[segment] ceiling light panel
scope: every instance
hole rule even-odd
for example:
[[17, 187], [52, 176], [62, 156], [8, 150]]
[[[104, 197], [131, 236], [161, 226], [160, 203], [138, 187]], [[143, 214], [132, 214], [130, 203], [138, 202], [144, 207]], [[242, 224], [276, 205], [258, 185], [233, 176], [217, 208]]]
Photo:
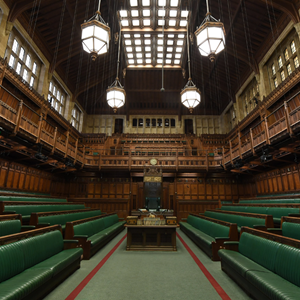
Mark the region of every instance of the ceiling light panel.
[[158, 0], [158, 6], [166, 6], [166, 0]]
[[177, 7], [178, 5], [178, 0], [170, 0], [170, 6], [173, 7]]
[[128, 17], [128, 12], [125, 10], [121, 10], [120, 12], [120, 16], [123, 18], [124, 17]]
[[136, 0], [130, 0], [130, 4], [132, 7], [136, 7], [138, 5], [138, 1]]
[[142, 5], [145, 6], [150, 6], [150, 0], [142, 0]]
[[134, 17], [138, 17], [139, 15], [139, 11], [137, 10], [132, 10], [131, 12], [131, 16]]
[[150, 26], [151, 22], [150, 19], [144, 19], [143, 21], [143, 25], [146, 26]]
[[149, 17], [151, 12], [150, 11], [149, 9], [144, 9], [143, 12], [143, 16], [145, 17]]
[[132, 20], [132, 25], [135, 26], [139, 26], [140, 24], [139, 20]]

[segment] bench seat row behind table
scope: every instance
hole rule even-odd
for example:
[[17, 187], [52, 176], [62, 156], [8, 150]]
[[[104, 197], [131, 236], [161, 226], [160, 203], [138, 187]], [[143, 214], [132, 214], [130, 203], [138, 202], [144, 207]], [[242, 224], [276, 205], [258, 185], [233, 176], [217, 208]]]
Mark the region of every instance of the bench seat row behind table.
[[221, 259], [221, 265], [222, 269], [250, 294], [256, 299], [267, 300], [267, 299], [286, 300], [298, 300], [300, 293], [300, 241], [272, 234], [247, 227], [242, 227], [241, 236], [239, 242], [224, 242], [224, 249], [220, 249], [218, 253]]

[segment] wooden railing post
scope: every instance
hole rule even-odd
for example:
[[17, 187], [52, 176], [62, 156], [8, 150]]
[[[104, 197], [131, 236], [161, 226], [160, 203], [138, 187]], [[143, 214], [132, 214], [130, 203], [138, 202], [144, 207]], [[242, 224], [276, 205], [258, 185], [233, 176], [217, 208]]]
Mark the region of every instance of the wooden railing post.
[[229, 143], [230, 149], [230, 158], [231, 164], [233, 164], [232, 153], [232, 142], [230, 139]]
[[178, 171], [178, 148], [176, 151], [176, 171]]
[[238, 138], [239, 142], [238, 140], [239, 146], [239, 153], [240, 159], [242, 159], [242, 155], [241, 144], [241, 134], [239, 130], [238, 132]]
[[288, 110], [288, 106], [286, 101], [284, 101], [284, 108], [286, 109], [284, 109], [286, 121], [287, 130], [289, 133], [291, 137], [293, 134], [293, 132], [290, 125], [290, 116]]
[[99, 170], [101, 170], [101, 151], [99, 151], [99, 162], [98, 167], [99, 165]]
[[225, 157], [225, 150], [223, 145], [222, 148], [222, 164], [225, 170], [226, 170]]
[[269, 132], [268, 123], [266, 115], [264, 118], [265, 126], [266, 139], [266, 143], [269, 145], [270, 145]]
[[75, 146], [75, 153], [74, 157], [75, 155], [74, 162], [74, 166], [77, 160], [78, 145], [78, 139], [76, 139]]
[[55, 151], [57, 140], [57, 127], [55, 127], [54, 136], [53, 140], [54, 140], [53, 145], [52, 152], [51, 150], [51, 155], [53, 155]]
[[36, 143], [40, 143], [42, 130], [43, 122], [43, 117], [41, 113], [39, 120], [38, 127], [37, 139]]
[[65, 159], [67, 156], [69, 142], [69, 138], [70, 132], [68, 129], [66, 137], [66, 152], [64, 156]]
[[250, 140], [252, 152], [253, 155], [255, 155], [254, 144], [253, 139], [253, 135], [252, 128], [250, 128]]
[[208, 150], [206, 150], [206, 168], [207, 172], [209, 168], [208, 153]]
[[84, 167], [85, 163], [85, 147], [86, 147], [84, 144], [83, 149], [83, 159], [81, 169]]
[[128, 165], [129, 163], [128, 167], [129, 165], [129, 171], [131, 171], [132, 158], [131, 155], [131, 149], [129, 149], [129, 154], [128, 152], [129, 156], [129, 160]]
[[20, 125], [22, 115], [23, 107], [23, 101], [21, 100], [19, 104], [19, 105], [16, 118], [16, 124], [13, 132], [13, 136], [14, 136], [18, 133]]

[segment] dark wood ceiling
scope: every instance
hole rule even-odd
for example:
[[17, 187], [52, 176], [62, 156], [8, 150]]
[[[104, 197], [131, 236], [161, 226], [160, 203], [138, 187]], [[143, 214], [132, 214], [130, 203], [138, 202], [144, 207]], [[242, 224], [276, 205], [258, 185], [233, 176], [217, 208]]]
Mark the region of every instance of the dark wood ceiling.
[[[34, 38], [36, 43], [51, 63], [51, 72], [56, 70], [86, 111], [91, 114], [113, 113], [106, 103], [106, 89], [116, 78], [117, 45], [114, 40], [114, 35], [119, 29], [117, 11], [121, 9], [130, 9], [129, 0], [101, 0], [101, 13], [104, 20], [109, 23], [112, 37], [109, 52], [93, 62], [88, 54], [82, 50], [80, 24], [94, 15], [98, 4], [98, 0], [5, 0], [10, 9], [9, 21], [19, 20], [24, 27]], [[295, 23], [300, 21], [297, 12], [300, 5], [298, 0], [209, 0], [210, 10], [213, 16], [224, 23], [226, 32], [226, 49], [219, 55], [214, 63], [201, 56], [194, 42], [191, 46], [192, 77], [194, 82], [201, 91], [202, 95], [202, 103], [195, 109], [193, 114], [220, 114], [231, 100], [235, 100], [235, 94], [249, 75], [253, 72], [258, 73], [258, 64], [276, 38], [291, 20]], [[127, 95], [125, 106], [119, 110], [117, 114], [189, 114], [188, 110], [180, 105], [180, 92], [187, 81], [188, 74], [185, 79], [181, 70], [166, 70], [164, 74], [165, 86], [165, 92], [161, 92], [161, 70], [153, 69], [127, 69], [125, 78], [120, 74], [121, 82], [125, 87]], [[206, 11], [205, 0], [194, 1], [190, 0], [179, 0], [182, 9], [192, 11], [189, 27], [190, 31], [194, 32], [204, 19]], [[121, 57], [121, 71], [127, 67], [123, 51]], [[185, 49], [182, 68], [187, 70], [186, 55]]]

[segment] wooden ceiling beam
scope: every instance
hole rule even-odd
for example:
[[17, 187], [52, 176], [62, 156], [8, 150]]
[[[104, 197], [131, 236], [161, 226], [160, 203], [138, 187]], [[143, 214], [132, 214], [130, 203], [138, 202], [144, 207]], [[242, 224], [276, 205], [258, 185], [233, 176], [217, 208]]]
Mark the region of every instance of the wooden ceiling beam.
[[300, 18], [298, 12], [295, 2], [292, 0], [258, 0], [261, 2], [267, 3], [271, 6], [278, 9], [283, 12], [290, 17], [291, 20], [296, 24], [300, 22]]

